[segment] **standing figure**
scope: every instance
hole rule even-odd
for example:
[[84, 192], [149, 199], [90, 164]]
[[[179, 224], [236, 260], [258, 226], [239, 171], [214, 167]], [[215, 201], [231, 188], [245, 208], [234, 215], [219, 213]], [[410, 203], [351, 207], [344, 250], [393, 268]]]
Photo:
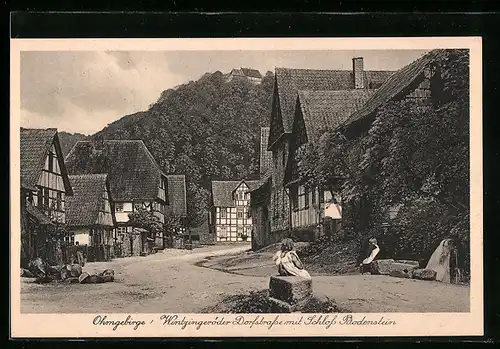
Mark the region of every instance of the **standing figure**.
[[373, 261], [380, 251], [377, 241], [374, 237], [369, 240], [369, 245], [368, 250], [366, 254], [367, 256], [362, 262], [360, 265], [360, 273], [362, 274], [367, 273], [371, 273], [372, 267], [372, 263]]
[[278, 267], [278, 271], [280, 275], [285, 276], [296, 276], [301, 277], [305, 279], [311, 279], [310, 274], [304, 269], [303, 265], [294, 249], [293, 240], [287, 238], [282, 241], [281, 250], [274, 255], [273, 260]]
[[426, 269], [428, 269], [436, 271], [436, 280], [447, 283], [451, 283], [450, 272], [450, 256], [454, 248], [454, 243], [452, 239], [444, 239], [439, 245], [434, 252], [428, 262]]
[[82, 247], [80, 246], [78, 241], [75, 242], [76, 250], [77, 264], [81, 265], [82, 267], [85, 265], [84, 256], [83, 254]]

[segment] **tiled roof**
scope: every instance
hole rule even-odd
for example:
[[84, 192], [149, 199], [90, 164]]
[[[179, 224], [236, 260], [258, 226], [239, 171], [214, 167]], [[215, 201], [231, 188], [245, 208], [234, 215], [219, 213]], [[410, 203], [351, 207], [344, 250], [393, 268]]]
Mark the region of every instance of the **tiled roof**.
[[298, 98], [303, 117], [307, 135], [307, 139], [310, 143], [316, 141], [326, 129], [332, 129], [337, 127], [353, 113], [357, 111], [375, 92], [375, 90], [361, 89], [354, 89], [352, 90], [330, 91], [299, 91]]
[[272, 151], [267, 150], [268, 146], [268, 142], [270, 127], [261, 127], [260, 160], [260, 173], [261, 177], [263, 176], [271, 170], [272, 170]]
[[75, 144], [75, 145], [66, 158], [67, 169], [70, 174], [90, 174], [107, 173], [113, 199], [117, 201], [150, 200], [158, 198], [159, 189], [161, 176], [166, 177], [160, 169], [153, 157], [145, 145], [142, 140], [104, 140], [101, 144], [88, 141], [81, 141]]
[[[292, 128], [297, 92], [300, 90], [323, 91], [340, 90], [349, 90], [354, 89], [354, 80], [352, 70], [324, 70], [302, 69], [276, 68], [275, 73], [280, 107], [283, 123], [284, 133], [290, 133]], [[371, 86], [383, 83], [388, 77], [394, 73], [393, 71], [364, 71], [364, 80], [367, 90]], [[270, 146], [276, 140], [274, 139], [269, 142]]]
[[36, 207], [29, 203], [27, 203], [26, 206], [26, 210], [28, 214], [29, 215], [36, 220], [39, 224], [44, 225], [51, 225], [53, 224], [48, 216], [47, 216]]
[[167, 187], [168, 203], [169, 203], [166, 207], [167, 212], [171, 212], [176, 215], [185, 217], [187, 215], [186, 188], [185, 175], [167, 175]]
[[225, 207], [233, 207], [235, 204], [233, 198], [233, 193], [239, 186], [244, 181], [249, 188], [249, 191], [258, 185], [259, 181], [255, 180], [247, 181], [243, 180], [241, 181], [212, 181], [212, 197], [214, 206]]
[[107, 174], [85, 174], [83, 175], [71, 175], [70, 180], [73, 186], [74, 194], [73, 196], [66, 199], [66, 222], [68, 226], [91, 226], [97, 223], [99, 213], [99, 209], [103, 199], [103, 194], [107, 184]]
[[249, 77], [258, 78], [262, 78], [262, 76], [260, 72], [258, 70], [249, 68], [241, 68], [241, 70], [245, 76]]
[[[21, 185], [27, 189], [34, 190], [37, 184], [43, 169], [47, 157], [53, 143], [59, 158], [63, 159], [63, 156], [57, 134], [57, 129], [53, 128], [45, 129], [34, 129], [20, 128], [20, 165]], [[66, 168], [62, 160], [60, 167], [67, 196], [72, 194], [71, 186], [67, 176]]]
[[389, 101], [401, 93], [419, 77], [430, 64], [441, 57], [445, 50], [438, 49], [430, 52], [406, 66], [402, 68], [390, 77], [365, 104], [365, 105], [352, 115], [344, 122], [343, 126], [346, 126], [355, 122], [367, 116], [376, 110], [381, 105]]

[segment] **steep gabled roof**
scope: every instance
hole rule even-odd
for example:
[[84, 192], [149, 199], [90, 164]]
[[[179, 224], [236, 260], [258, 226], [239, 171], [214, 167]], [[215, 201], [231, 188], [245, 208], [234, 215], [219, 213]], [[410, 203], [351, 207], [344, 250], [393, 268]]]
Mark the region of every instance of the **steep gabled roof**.
[[88, 141], [81, 141], [75, 144], [75, 145], [66, 158], [67, 169], [70, 174], [90, 174], [107, 173], [113, 198], [117, 201], [150, 200], [159, 198], [158, 194], [161, 177], [166, 179], [166, 175], [161, 171], [155, 160], [147, 148], [142, 140], [104, 140], [101, 144]]
[[365, 105], [347, 119], [342, 126], [347, 126], [364, 118], [372, 113], [381, 105], [396, 97], [400, 94], [418, 78], [431, 63], [440, 58], [444, 54], [445, 50], [437, 49], [438, 50], [433, 50], [399, 70], [388, 79], [365, 104]]
[[242, 180], [240, 181], [212, 181], [212, 198], [214, 206], [225, 207], [233, 207], [234, 205], [233, 193], [243, 182], [249, 187], [249, 191], [258, 185], [259, 181], [253, 180], [250, 181]]
[[[354, 79], [352, 70], [325, 70], [303, 69], [276, 68], [275, 73], [279, 103], [283, 124], [284, 133], [291, 133], [292, 129], [297, 92], [300, 90], [323, 91], [340, 90], [349, 90], [354, 89]], [[364, 71], [364, 81], [367, 88], [373, 85], [377, 85], [383, 83], [388, 77], [394, 73], [393, 71]], [[277, 139], [269, 139], [269, 144], [271, 147]]]
[[57, 129], [53, 128], [43, 129], [34, 129], [20, 128], [20, 164], [21, 186], [30, 190], [35, 190], [37, 184], [45, 164], [46, 159], [53, 143], [55, 148], [59, 162], [66, 193], [68, 195], [72, 195], [72, 189], [68, 179], [66, 166], [63, 160], [63, 156], [57, 133]]
[[187, 214], [186, 189], [185, 175], [167, 175], [167, 186], [168, 204], [166, 207], [167, 212], [170, 212], [178, 216], [185, 217]]
[[[109, 189], [109, 184], [107, 180], [107, 174], [85, 174], [83, 175], [71, 175], [70, 179], [73, 186], [74, 194], [73, 196], [66, 199], [66, 224], [69, 226], [91, 226], [97, 223], [99, 212], [103, 198], [103, 194], [106, 189]], [[111, 203], [112, 199], [110, 195], [109, 199]]]
[[256, 69], [246, 68], [241, 68], [241, 70], [245, 76], [249, 77], [258, 78], [262, 78], [262, 76], [260, 72]]
[[361, 89], [356, 89], [352, 90], [328, 91], [299, 91], [297, 97], [298, 101], [297, 105], [301, 110], [306, 130], [307, 137], [307, 141], [314, 142], [321, 136], [325, 129], [334, 129], [347, 119], [350, 115], [358, 110], [375, 92], [375, 90]]

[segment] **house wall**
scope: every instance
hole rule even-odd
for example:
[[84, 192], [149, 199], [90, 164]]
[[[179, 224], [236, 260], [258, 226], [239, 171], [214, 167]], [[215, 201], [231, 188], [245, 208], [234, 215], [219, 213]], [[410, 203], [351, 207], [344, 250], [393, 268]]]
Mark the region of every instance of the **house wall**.
[[285, 190], [283, 181], [284, 177], [286, 161], [288, 154], [288, 141], [282, 138], [273, 148], [273, 164], [272, 181], [270, 205], [270, 221], [271, 233], [288, 230], [290, 225], [290, 215], [289, 208], [290, 210], [288, 195]]
[[30, 194], [28, 200], [35, 206], [39, 207], [48, 216], [52, 216], [52, 219], [60, 223], [65, 223], [65, 189], [63, 179], [61, 172], [61, 166], [63, 159], [58, 157], [54, 144], [52, 144], [48, 157], [46, 157], [43, 169], [37, 184], [37, 191]]

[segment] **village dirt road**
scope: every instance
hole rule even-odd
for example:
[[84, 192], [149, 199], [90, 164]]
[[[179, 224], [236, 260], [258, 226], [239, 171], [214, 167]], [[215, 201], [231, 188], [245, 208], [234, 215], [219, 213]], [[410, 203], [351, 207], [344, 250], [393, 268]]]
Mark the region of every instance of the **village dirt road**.
[[[99, 272], [107, 268], [115, 269], [115, 282], [110, 283], [85, 285], [56, 283], [42, 285], [21, 281], [21, 313], [160, 313], [167, 312], [188, 313], [199, 312], [214, 305], [225, 295], [241, 293], [247, 293], [251, 290], [267, 289], [269, 275], [245, 275], [217, 270], [197, 265], [199, 261], [211, 256], [217, 256], [240, 253], [250, 246], [227, 245], [202, 248], [190, 251], [180, 250], [170, 250], [145, 257], [129, 257], [103, 263], [88, 263], [83, 270], [89, 272]], [[337, 302], [340, 306], [353, 312], [469, 312], [469, 287], [380, 276], [345, 275], [335, 276], [313, 275], [314, 292], [318, 295], [326, 295]]]

